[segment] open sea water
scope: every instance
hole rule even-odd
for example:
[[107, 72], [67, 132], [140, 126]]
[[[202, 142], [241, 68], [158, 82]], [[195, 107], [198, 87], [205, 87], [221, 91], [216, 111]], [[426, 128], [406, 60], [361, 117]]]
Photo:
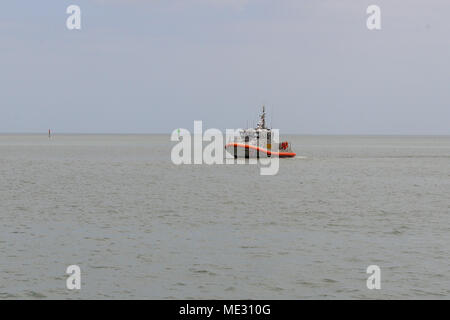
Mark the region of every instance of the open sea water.
[[[258, 165], [174, 165], [170, 158], [172, 144], [168, 135], [54, 135], [50, 141], [46, 135], [0, 135], [0, 298], [95, 299], [117, 298], [128, 299], [174, 298], [179, 299], [413, 299], [449, 299], [450, 293], [450, 137], [352, 136], [288, 136], [298, 157], [280, 160], [279, 174], [272, 176], [260, 176]], [[81, 290], [67, 290], [65, 269], [73, 263], [81, 267]], [[381, 290], [368, 290], [366, 269], [370, 264], [381, 267]]]

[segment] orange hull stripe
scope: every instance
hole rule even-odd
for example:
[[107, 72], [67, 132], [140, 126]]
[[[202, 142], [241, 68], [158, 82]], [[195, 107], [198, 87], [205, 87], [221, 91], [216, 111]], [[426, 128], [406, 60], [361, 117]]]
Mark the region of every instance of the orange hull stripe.
[[249, 145], [238, 143], [230, 143], [225, 146], [227, 147], [236, 147], [247, 148], [261, 151], [269, 155], [277, 155], [280, 157], [292, 157], [296, 156], [296, 153], [288, 152], [275, 152], [262, 148], [251, 145]]

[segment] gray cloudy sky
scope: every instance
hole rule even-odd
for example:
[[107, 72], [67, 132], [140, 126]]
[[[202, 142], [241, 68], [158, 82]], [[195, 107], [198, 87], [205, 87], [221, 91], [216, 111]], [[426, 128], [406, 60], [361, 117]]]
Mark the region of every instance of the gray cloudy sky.
[[[204, 127], [229, 128], [241, 127], [255, 119], [263, 102], [273, 116], [273, 127], [281, 129], [281, 133], [330, 134], [450, 134], [450, 0], [438, 0], [169, 0], [39, 1], [5, 0], [0, 2], [0, 132], [44, 132], [50, 127], [56, 132], [115, 132], [154, 133], [169, 132], [178, 127], [193, 128], [193, 120], [204, 120]], [[66, 30], [66, 6], [77, 3], [82, 9], [82, 31]], [[382, 11], [382, 31], [369, 31], [366, 27], [366, 9], [369, 4], [378, 4]]]

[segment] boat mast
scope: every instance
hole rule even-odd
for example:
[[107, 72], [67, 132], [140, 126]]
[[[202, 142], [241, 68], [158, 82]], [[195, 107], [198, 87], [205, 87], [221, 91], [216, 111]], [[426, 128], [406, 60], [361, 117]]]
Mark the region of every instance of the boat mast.
[[262, 109], [262, 113], [260, 117], [260, 120], [257, 125], [257, 129], [266, 129], [265, 114], [266, 114], [265, 111], [265, 106], [263, 105]]

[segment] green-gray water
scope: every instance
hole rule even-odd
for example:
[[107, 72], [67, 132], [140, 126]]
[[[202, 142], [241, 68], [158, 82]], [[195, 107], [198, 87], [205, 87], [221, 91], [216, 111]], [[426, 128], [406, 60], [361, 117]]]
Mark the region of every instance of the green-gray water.
[[[450, 137], [318, 136], [290, 136], [298, 158], [280, 160], [280, 172], [274, 176], [260, 176], [257, 165], [173, 165], [170, 159], [171, 144], [167, 135], [55, 135], [50, 141], [46, 135], [0, 135], [0, 298], [254, 298], [291, 299], [370, 298], [446, 298], [450, 296], [449, 255], [450, 231]], [[73, 264], [81, 266], [82, 286], [80, 292], [66, 289], [66, 267]], [[367, 290], [365, 269], [372, 263], [381, 267], [381, 290]]]

